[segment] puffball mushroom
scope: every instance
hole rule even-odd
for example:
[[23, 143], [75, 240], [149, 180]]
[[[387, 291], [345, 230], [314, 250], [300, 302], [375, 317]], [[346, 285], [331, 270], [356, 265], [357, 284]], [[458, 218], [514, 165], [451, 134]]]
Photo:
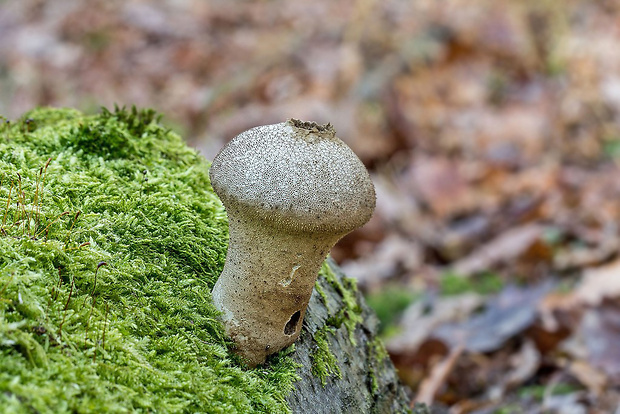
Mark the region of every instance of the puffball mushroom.
[[332, 126], [290, 119], [286, 122], [253, 128], [240, 134], [222, 148], [213, 161], [210, 172], [212, 186], [224, 205], [229, 219], [229, 245], [224, 268], [212, 292], [214, 304], [221, 312], [226, 331], [236, 344], [236, 351], [251, 368], [263, 363], [266, 357], [293, 343], [299, 336], [306, 309], [321, 265], [328, 252], [341, 237], [366, 223], [374, 211], [376, 198], [373, 184], [364, 165], [348, 146], [336, 136]]

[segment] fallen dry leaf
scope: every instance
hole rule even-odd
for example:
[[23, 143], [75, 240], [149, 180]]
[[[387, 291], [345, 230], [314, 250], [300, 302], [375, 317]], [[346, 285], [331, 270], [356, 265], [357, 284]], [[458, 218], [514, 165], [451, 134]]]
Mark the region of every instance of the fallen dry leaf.
[[397, 276], [404, 273], [411, 273], [421, 266], [423, 261], [421, 248], [417, 242], [403, 238], [402, 236], [392, 234], [383, 240], [375, 250], [361, 259], [347, 263], [343, 263], [342, 267], [346, 274], [350, 277], [356, 278], [361, 286], [370, 291], [382, 285], [386, 279]]
[[585, 269], [582, 281], [575, 291], [575, 298], [585, 304], [593, 306], [599, 306], [606, 299], [616, 299], [620, 298], [620, 259], [607, 265], [595, 268]]
[[445, 383], [447, 378], [454, 366], [456, 362], [464, 350], [464, 346], [458, 346], [450, 351], [449, 355], [442, 360], [437, 362], [431, 369], [430, 374], [427, 378], [423, 380], [419, 388], [419, 390], [414, 401], [416, 401], [428, 404], [432, 404], [435, 396], [438, 391]]
[[473, 200], [473, 195], [461, 170], [460, 165], [446, 158], [416, 157], [412, 162], [412, 166], [408, 178], [412, 188], [413, 194], [417, 195], [420, 201], [427, 203], [434, 214], [442, 218], [471, 209]]
[[580, 337], [584, 344], [587, 352], [587, 359], [593, 367], [601, 370], [608, 376], [612, 384], [616, 386], [620, 385], [620, 345], [620, 307], [617, 303], [611, 302], [606, 302], [599, 307], [592, 309], [587, 309], [584, 315], [580, 325], [575, 334], [578, 337]]
[[608, 379], [604, 372], [591, 366], [590, 364], [583, 360], [578, 359], [569, 363], [567, 368], [570, 373], [594, 395], [598, 397], [604, 393], [608, 385]]
[[489, 352], [497, 350], [508, 340], [517, 336], [532, 326], [538, 316], [536, 306], [546, 294], [554, 288], [553, 282], [546, 282], [537, 286], [522, 288], [508, 286], [497, 295], [489, 299], [481, 312], [473, 315], [461, 315], [468, 318], [462, 321], [443, 324], [437, 327], [429, 337], [439, 339], [452, 346], [459, 344], [464, 340], [465, 349], [470, 352]]
[[[484, 303], [484, 298], [476, 294], [471, 293], [453, 297], [441, 298], [436, 298], [430, 302], [418, 301], [408, 307], [402, 317], [401, 325], [402, 329], [401, 333], [388, 339], [386, 345], [388, 351], [392, 354], [404, 357], [416, 354], [419, 348], [432, 334], [435, 328], [443, 324], [464, 319]], [[465, 339], [465, 334], [459, 337], [455, 336], [453, 340], [454, 346], [458, 345], [460, 339]]]
[[491, 269], [500, 262], [513, 260], [517, 257], [525, 253], [535, 242], [541, 238], [545, 231], [545, 227], [538, 224], [528, 224], [515, 228], [505, 232], [481, 247], [477, 249], [469, 255], [455, 262], [451, 267], [455, 274], [459, 275], [468, 276], [483, 271]]
[[545, 396], [542, 403], [541, 412], [580, 414], [588, 414], [588, 406], [584, 403], [585, 397], [583, 392], [576, 392], [571, 394], [561, 395], [554, 395], [550, 394]]
[[504, 389], [512, 388], [522, 384], [532, 377], [540, 367], [541, 359], [540, 353], [532, 341], [525, 341], [518, 352], [510, 358], [511, 371], [506, 376], [503, 386]]

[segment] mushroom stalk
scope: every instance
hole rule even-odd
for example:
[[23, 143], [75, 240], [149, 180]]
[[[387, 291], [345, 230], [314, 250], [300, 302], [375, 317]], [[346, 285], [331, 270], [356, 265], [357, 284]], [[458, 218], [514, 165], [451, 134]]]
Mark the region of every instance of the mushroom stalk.
[[293, 343], [299, 336], [306, 309], [322, 262], [333, 245], [344, 235], [367, 222], [372, 214], [375, 204], [374, 188], [365, 167], [346, 144], [336, 137], [332, 127], [294, 120], [283, 123], [254, 128], [239, 135], [226, 145], [214, 159], [210, 172], [213, 188], [222, 200], [228, 214], [230, 239], [225, 266], [213, 290], [214, 305], [220, 310], [227, 334], [236, 342], [236, 350], [250, 367], [263, 363], [267, 356]]
[[[250, 367], [264, 362], [266, 356], [291, 344], [298, 338], [303, 320], [318, 272], [328, 250], [337, 241], [333, 238], [320, 240], [303, 234], [285, 233], [275, 228], [253, 220], [234, 220], [229, 223], [230, 242], [225, 267], [213, 291], [213, 299], [216, 306], [222, 312], [227, 331], [237, 344], [237, 350]], [[315, 249], [314, 245], [320, 245], [321, 249]]]

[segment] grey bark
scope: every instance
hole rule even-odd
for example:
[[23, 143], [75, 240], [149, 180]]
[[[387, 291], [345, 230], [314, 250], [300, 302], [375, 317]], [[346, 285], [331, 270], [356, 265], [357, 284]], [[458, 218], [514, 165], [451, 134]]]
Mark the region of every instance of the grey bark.
[[[329, 318], [337, 313], [344, 305], [339, 292], [320, 276], [319, 283], [327, 297], [327, 307], [321, 296], [314, 290], [311, 298], [301, 334], [292, 357], [303, 366], [298, 372], [301, 378], [292, 394], [287, 398], [293, 413], [403, 413], [412, 412], [416, 414], [430, 413], [425, 407], [416, 406], [412, 411], [409, 407], [411, 398], [399, 380], [395, 369], [388, 356], [380, 361], [373, 352], [369, 352], [369, 344], [377, 335], [379, 321], [374, 313], [366, 304], [361, 294], [357, 292], [357, 299], [362, 309], [363, 324], [357, 326], [354, 333], [356, 341], [355, 345], [350, 341], [347, 329], [343, 324], [332, 334], [328, 334], [329, 346], [336, 358], [342, 374], [341, 379], [334, 376], [328, 377], [325, 386], [321, 385], [321, 380], [312, 374], [311, 369], [313, 362], [312, 356], [316, 348], [315, 333], [324, 326]], [[330, 265], [340, 280], [344, 276], [332, 260]], [[375, 388], [373, 391], [373, 375], [375, 379]]]

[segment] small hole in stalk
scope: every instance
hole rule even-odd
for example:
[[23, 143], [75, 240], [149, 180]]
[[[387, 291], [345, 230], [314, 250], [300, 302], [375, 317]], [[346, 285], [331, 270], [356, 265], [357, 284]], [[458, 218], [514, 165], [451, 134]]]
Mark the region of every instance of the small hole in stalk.
[[297, 325], [300, 319], [300, 311], [296, 311], [291, 317], [287, 323], [284, 329], [284, 334], [289, 336], [295, 333], [297, 328]]

